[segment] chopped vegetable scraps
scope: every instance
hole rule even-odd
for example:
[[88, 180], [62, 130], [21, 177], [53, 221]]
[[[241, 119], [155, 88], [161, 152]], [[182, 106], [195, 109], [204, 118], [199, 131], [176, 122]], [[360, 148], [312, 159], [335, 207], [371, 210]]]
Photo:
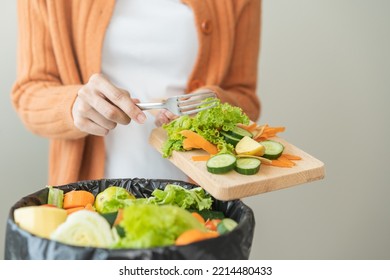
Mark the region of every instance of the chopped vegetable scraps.
[[217, 106], [207, 110], [202, 111], [191, 117], [187, 115], [181, 116], [177, 118], [169, 123], [162, 126], [167, 133], [167, 139], [163, 144], [162, 151], [163, 157], [167, 158], [171, 156], [173, 151], [185, 151], [186, 149], [190, 149], [191, 145], [198, 145], [200, 142], [194, 141], [186, 143], [184, 148], [183, 141], [186, 137], [181, 132], [185, 130], [190, 130], [199, 135], [217, 147], [217, 153], [234, 153], [234, 147], [226, 142], [223, 137], [219, 132], [221, 130], [230, 131], [238, 124], [249, 125], [249, 117], [243, 112], [241, 108], [233, 106], [227, 103], [221, 103], [219, 99], [216, 98]]
[[277, 136], [277, 133], [286, 131], [285, 130], [285, 127], [279, 126], [281, 127], [271, 127], [266, 124], [266, 125], [258, 127], [257, 130], [257, 132], [254, 137], [255, 140], [264, 140], [273, 137]]

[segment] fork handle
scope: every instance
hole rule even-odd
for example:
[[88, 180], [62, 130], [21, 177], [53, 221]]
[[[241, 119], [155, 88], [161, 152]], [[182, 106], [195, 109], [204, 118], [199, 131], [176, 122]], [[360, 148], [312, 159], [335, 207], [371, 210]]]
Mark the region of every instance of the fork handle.
[[162, 109], [166, 108], [164, 104], [162, 103], [137, 103], [136, 105], [142, 110], [158, 109]]

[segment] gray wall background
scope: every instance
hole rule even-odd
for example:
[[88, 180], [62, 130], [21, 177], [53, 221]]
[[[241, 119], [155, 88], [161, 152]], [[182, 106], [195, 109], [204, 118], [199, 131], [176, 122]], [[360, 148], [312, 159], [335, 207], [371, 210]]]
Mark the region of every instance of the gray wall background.
[[[259, 79], [259, 95], [263, 104], [262, 116], [259, 122], [286, 126], [287, 130], [281, 136], [287, 140], [325, 163], [326, 177], [322, 180], [249, 198], [243, 200], [255, 211], [256, 223], [254, 242], [251, 255], [251, 259], [390, 259], [390, 219], [389, 148], [390, 116], [389, 112], [390, 64], [390, 2], [385, 0], [321, 0], [263, 0], [263, 27]], [[1, 138], [0, 155], [1, 194], [0, 199], [0, 258], [4, 258], [5, 228], [9, 208], [20, 198], [45, 186], [47, 173], [47, 140], [31, 134], [23, 126], [11, 106], [9, 94], [15, 76], [16, 42], [17, 38], [16, 1], [4, 1], [0, 11], [1, 31], [0, 66], [0, 134]]]

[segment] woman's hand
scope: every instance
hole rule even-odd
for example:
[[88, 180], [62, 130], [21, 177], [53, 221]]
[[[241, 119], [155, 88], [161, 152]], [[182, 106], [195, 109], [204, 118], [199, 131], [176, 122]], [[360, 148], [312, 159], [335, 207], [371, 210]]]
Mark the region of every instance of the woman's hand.
[[178, 116], [165, 109], [163, 109], [159, 111], [155, 118], [155, 125], [158, 127], [162, 126], [164, 124], [168, 123], [173, 120], [177, 118]]
[[101, 74], [93, 74], [90, 78], [87, 84], [80, 88], [72, 109], [72, 113], [75, 126], [81, 130], [90, 134], [102, 136], [107, 135], [109, 131], [115, 128], [117, 124], [128, 125], [132, 119], [139, 123], [144, 123], [146, 116], [135, 104], [140, 101], [131, 98], [130, 93], [115, 86]]

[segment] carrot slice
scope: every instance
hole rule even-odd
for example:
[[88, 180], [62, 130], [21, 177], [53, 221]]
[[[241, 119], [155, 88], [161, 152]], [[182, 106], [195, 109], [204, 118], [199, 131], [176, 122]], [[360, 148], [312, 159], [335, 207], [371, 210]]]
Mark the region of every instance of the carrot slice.
[[271, 164], [271, 166], [280, 167], [290, 168], [292, 167], [291, 165], [287, 165], [284, 163], [278, 160], [273, 160]]
[[250, 132], [254, 131], [257, 127], [258, 126], [257, 123], [254, 122], [248, 125], [241, 124], [237, 124], [237, 126], [242, 128]]
[[285, 131], [285, 127], [266, 127], [264, 131], [265, 133], [274, 134], [278, 133], [279, 132], [283, 132]]
[[263, 135], [255, 138], [253, 139], [257, 141], [258, 141], [258, 142], [266, 140], [269, 138], [266, 134], [265, 138]]
[[179, 235], [175, 242], [175, 245], [180, 246], [189, 244], [195, 242], [211, 238], [219, 237], [219, 233], [216, 231], [204, 231], [197, 229], [190, 229], [185, 231], [180, 235]]
[[272, 160], [271, 166], [279, 167], [283, 167], [290, 168], [294, 166], [290, 164], [285, 162], [278, 159], [276, 160]]
[[113, 225], [114, 225], [114, 226], [119, 224], [123, 219], [123, 208], [119, 208], [118, 211], [116, 218]]
[[295, 164], [295, 163], [282, 155], [277, 159], [280, 161], [286, 164], [287, 165], [289, 165], [294, 166]]
[[95, 210], [94, 206], [90, 203], [89, 203], [83, 208], [86, 210], [95, 211]]
[[63, 208], [65, 209], [77, 207], [84, 207], [88, 204], [93, 204], [95, 199], [94, 195], [91, 193], [87, 191], [83, 190], [73, 190], [64, 194]]
[[195, 217], [201, 224], [204, 224], [205, 222], [204, 218], [199, 213], [195, 212], [191, 212], [191, 215]]
[[275, 137], [277, 133], [286, 131], [285, 130], [285, 127], [269, 127], [268, 125], [264, 125], [260, 131], [255, 135], [254, 139], [257, 140], [263, 140], [267, 139], [271, 137]]
[[184, 130], [180, 132], [182, 135], [188, 139], [197, 146], [206, 151], [210, 154], [217, 154], [218, 152], [218, 150], [216, 146], [197, 133], [193, 131], [189, 130]]
[[253, 138], [255, 139], [260, 138], [265, 129], [268, 125], [269, 124], [264, 124], [266, 125], [258, 126], [257, 128]]
[[291, 154], [283, 153], [282, 156], [290, 160], [300, 160], [303, 159], [299, 156]]
[[186, 150], [199, 149], [202, 148], [191, 140], [192, 139], [187, 138], [183, 140], [183, 148]]
[[210, 155], [194, 155], [193, 157], [192, 155], [192, 160], [195, 161], [208, 161], [206, 160], [210, 159]]

